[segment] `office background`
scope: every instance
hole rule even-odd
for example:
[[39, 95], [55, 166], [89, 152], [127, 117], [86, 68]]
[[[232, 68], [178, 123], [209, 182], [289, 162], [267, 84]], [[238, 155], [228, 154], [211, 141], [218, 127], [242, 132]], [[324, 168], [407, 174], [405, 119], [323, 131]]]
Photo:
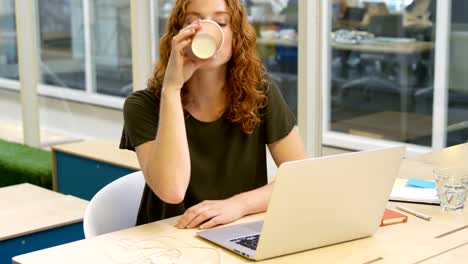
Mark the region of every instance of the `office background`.
[[[299, 24], [306, 14], [298, 12], [298, 0], [269, 1], [265, 0], [245, 0], [250, 20], [255, 26], [258, 34], [258, 52], [273, 78], [279, 85], [292, 111], [299, 117], [310, 114], [298, 107], [299, 93], [308, 87], [321, 88], [323, 144], [334, 147], [357, 150], [402, 143], [407, 143], [411, 154], [466, 142], [468, 137], [468, 16], [463, 10], [468, 10], [467, 1], [405, 0], [367, 1], [356, 0], [322, 1], [320, 13], [321, 32], [311, 38], [317, 43], [300, 42]], [[150, 8], [150, 50], [132, 48], [132, 39], [138, 32], [132, 31], [132, 5], [141, 5], [140, 1], [120, 0], [31, 0], [37, 17], [34, 24], [37, 37], [38, 122], [41, 134], [39, 145], [46, 147], [58, 143], [83, 139], [101, 138], [119, 141], [122, 125], [121, 111], [124, 99], [131, 91], [145, 88], [143, 83], [134, 79], [140, 72], [140, 57], [150, 58], [152, 63], [157, 61], [158, 42], [174, 0], [145, 0]], [[23, 125], [22, 109], [28, 106], [28, 101], [21, 103], [17, 43], [19, 34], [16, 22], [18, 17], [14, 0], [0, 0], [0, 123], [11, 125], [19, 136]], [[320, 44], [323, 55], [320, 61], [321, 79], [300, 87], [298, 66], [300, 58], [298, 46]], [[299, 130], [305, 130], [304, 123], [299, 123]], [[313, 137], [309, 130], [304, 137]]]

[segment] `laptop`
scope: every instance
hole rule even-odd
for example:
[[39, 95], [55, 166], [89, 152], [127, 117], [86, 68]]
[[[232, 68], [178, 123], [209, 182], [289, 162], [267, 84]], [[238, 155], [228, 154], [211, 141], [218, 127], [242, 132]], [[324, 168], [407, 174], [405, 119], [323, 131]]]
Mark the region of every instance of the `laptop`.
[[248, 223], [231, 225], [197, 232], [197, 235], [249, 259], [260, 260], [298, 252], [370, 236], [376, 231], [380, 224], [382, 216], [395, 180], [398, 174], [401, 161], [405, 151], [405, 147], [395, 147], [287, 162], [283, 163], [278, 170], [268, 208], [263, 220]]

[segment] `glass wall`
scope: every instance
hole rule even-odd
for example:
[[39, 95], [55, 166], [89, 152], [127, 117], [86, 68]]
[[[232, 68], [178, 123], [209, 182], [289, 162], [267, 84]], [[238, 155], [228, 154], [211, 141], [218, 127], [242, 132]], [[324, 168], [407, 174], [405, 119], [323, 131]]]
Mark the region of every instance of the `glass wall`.
[[297, 74], [298, 70], [298, 0], [291, 0], [289, 1], [246, 1], [246, 6], [249, 16], [249, 21], [255, 26], [257, 33], [257, 51], [262, 61], [267, 68], [272, 80], [277, 83], [283, 95], [291, 110], [297, 116], [297, 88], [298, 78]]
[[5, 78], [9, 79], [18, 80], [19, 76], [18, 71], [17, 44], [16, 28], [15, 15], [15, 9], [14, 0], [0, 0], [0, 78]]
[[130, 0], [39, 0], [38, 5], [40, 37], [40, 52], [41, 60], [40, 64], [41, 82], [49, 87], [39, 87], [39, 93], [43, 92], [49, 95], [72, 100], [41, 100], [40, 111], [41, 145], [45, 146], [77, 140], [84, 135], [91, 134], [95, 137], [102, 138], [115, 137], [121, 130], [121, 111], [112, 109], [106, 109], [94, 106], [101, 104], [114, 108], [120, 108], [123, 102], [123, 98], [132, 92], [131, 37]]
[[468, 1], [464, 0], [452, 0], [452, 20], [450, 38], [450, 50], [449, 73], [448, 101], [447, 132], [447, 146], [468, 142], [468, 12]]
[[81, 90], [86, 90], [84, 56], [84, 39], [83, 10], [82, 1], [78, 0], [38, 0], [40, 55], [39, 70], [41, 74], [41, 83], [50, 85]]
[[[253, 24], [257, 33], [257, 47], [258, 53], [262, 61], [266, 66], [270, 75], [271, 79], [277, 83], [281, 91], [291, 110], [297, 115], [297, 86], [298, 80], [297, 76], [298, 62], [298, 40], [297, 36], [298, 28], [298, 0], [280, 1], [248, 0], [244, 0], [243, 3], [248, 13], [249, 22]], [[153, 4], [158, 15], [156, 16], [155, 27], [160, 38], [164, 32], [166, 23], [174, 4], [175, 0], [154, 0]]]
[[330, 2], [332, 11], [330, 39], [331, 47], [331, 59], [328, 65], [330, 74], [329, 106], [326, 110], [328, 119], [327, 129], [331, 131], [373, 139], [379, 139], [409, 143], [431, 147], [432, 137], [432, 122], [435, 26], [436, 0], [393, 0], [381, 1], [335, 0]]
[[96, 92], [102, 94], [113, 95], [125, 97], [132, 92], [131, 37], [130, 4], [130, 0], [98, 0], [92, 1], [94, 22], [92, 29], [94, 40], [94, 56], [96, 76]]
[[[102, 0], [90, 1], [89, 10], [83, 10], [83, 0], [39, 0], [38, 4], [40, 27], [40, 39], [41, 57], [40, 70], [42, 74], [42, 83], [62, 87], [85, 91], [93, 93], [126, 97], [132, 90], [130, 16], [130, 2], [126, 0]], [[85, 38], [86, 26], [91, 33], [89, 39]], [[89, 15], [87, 24], [85, 14]], [[92, 55], [87, 57], [87, 52]], [[90, 76], [85, 76], [87, 71]], [[86, 77], [91, 81], [87, 82]]]

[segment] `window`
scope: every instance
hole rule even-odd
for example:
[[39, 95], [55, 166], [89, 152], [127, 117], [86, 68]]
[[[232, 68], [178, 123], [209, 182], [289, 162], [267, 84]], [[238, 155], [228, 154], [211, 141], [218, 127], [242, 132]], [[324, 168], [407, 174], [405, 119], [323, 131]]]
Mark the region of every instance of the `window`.
[[126, 97], [132, 90], [132, 71], [131, 48], [131, 41], [130, 2], [127, 0], [98, 0], [92, 2], [94, 13], [94, 24], [92, 28], [94, 39], [94, 56], [96, 80], [96, 93], [111, 95]]
[[0, 68], [0, 78], [4, 78], [8, 79], [17, 80], [19, 79], [18, 69], [17, 46], [16, 26], [15, 17], [15, 7], [14, 0], [0, 0]]
[[88, 94], [96, 94], [126, 97], [132, 90], [131, 42], [130, 21], [130, 2], [126, 0], [99, 0], [93, 1], [83, 0], [40, 0], [38, 4], [40, 36], [40, 51], [41, 61], [39, 67], [43, 84], [54, 86], [58, 89], [70, 89], [84, 91]]
[[447, 129], [447, 146], [468, 142], [468, 15], [466, 11], [468, 8], [468, 2], [464, 0], [454, 0], [452, 3], [452, 22], [450, 35], [449, 80], [448, 94]]
[[78, 0], [38, 0], [39, 24], [40, 59], [39, 66], [39, 71], [41, 74], [41, 83], [55, 86], [80, 90], [86, 90], [85, 74], [84, 47], [84, 39], [83, 10], [82, 1]]
[[388, 1], [360, 1], [354, 5], [347, 4], [351, 1], [333, 1], [330, 38], [331, 58], [327, 66], [330, 78], [327, 94], [328, 98], [325, 109], [327, 120], [325, 132], [337, 132], [342, 136], [350, 136], [362, 146], [365, 141], [394, 141], [424, 146], [432, 146], [432, 123], [435, 35], [435, 27], [436, 1], [427, 0], [405, 1], [386, 0]]

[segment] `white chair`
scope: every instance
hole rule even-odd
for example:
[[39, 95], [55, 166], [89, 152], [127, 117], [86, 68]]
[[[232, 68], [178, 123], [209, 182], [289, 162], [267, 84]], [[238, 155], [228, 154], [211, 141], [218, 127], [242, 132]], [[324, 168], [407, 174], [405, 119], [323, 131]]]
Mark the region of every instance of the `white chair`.
[[135, 225], [138, 211], [145, 183], [144, 177], [141, 171], [137, 171], [122, 177], [110, 183], [104, 187], [97, 193], [94, 196], [86, 208], [83, 223], [85, 238], [89, 238], [103, 234], [131, 227]]

